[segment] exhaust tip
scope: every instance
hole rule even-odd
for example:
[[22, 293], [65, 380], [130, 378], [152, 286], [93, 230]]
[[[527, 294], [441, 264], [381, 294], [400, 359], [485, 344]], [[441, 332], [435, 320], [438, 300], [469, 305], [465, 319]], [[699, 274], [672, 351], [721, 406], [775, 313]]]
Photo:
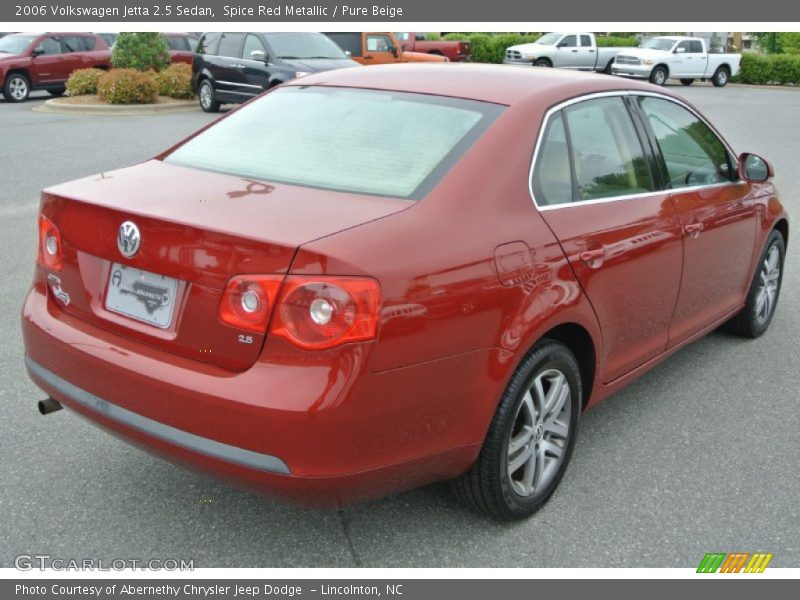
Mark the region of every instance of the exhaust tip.
[[52, 398], [48, 398], [38, 402], [38, 410], [42, 415], [46, 415], [59, 410], [63, 408], [61, 404], [56, 400]]

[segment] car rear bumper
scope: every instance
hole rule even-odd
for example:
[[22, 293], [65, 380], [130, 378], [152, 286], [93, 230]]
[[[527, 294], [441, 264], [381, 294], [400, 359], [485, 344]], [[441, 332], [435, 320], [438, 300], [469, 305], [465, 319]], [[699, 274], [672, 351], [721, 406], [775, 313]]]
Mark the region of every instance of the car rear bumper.
[[[23, 306], [22, 326], [28, 374], [48, 395], [113, 433], [159, 455], [213, 474], [240, 486], [286, 502], [308, 506], [336, 506], [369, 499], [456, 476], [468, 468], [477, 455], [493, 405], [469, 413], [469, 404], [485, 397], [486, 390], [463, 378], [447, 387], [436, 385], [453, 372], [485, 373], [488, 356], [482, 352], [377, 374], [365, 373], [355, 347], [342, 361], [347, 371], [315, 361], [296, 363], [261, 360], [247, 371], [235, 373], [165, 352], [120, 336], [64, 313], [45, 288], [35, 284]], [[426, 385], [437, 388], [425, 393]]]

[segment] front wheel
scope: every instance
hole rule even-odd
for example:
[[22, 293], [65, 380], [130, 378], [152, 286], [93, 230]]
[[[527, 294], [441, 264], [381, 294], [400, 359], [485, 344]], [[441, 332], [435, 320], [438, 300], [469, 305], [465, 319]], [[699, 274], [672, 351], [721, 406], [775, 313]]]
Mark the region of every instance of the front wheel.
[[577, 362], [571, 351], [561, 343], [543, 339], [522, 362], [503, 395], [496, 411], [477, 461], [468, 471], [453, 482], [453, 488], [457, 496], [471, 508], [499, 519], [508, 520], [524, 518], [536, 512], [553, 494], [567, 467], [574, 445], [582, 402], [582, 382]]
[[668, 77], [668, 73], [665, 67], [659, 66], [656, 66], [651, 73], [649, 80], [652, 83], [659, 86], [663, 86], [666, 84]]
[[216, 100], [213, 86], [209, 80], [203, 80], [200, 84], [198, 92], [199, 100], [200, 105], [203, 111], [211, 113], [219, 111], [221, 105], [219, 101]]
[[23, 74], [17, 73], [13, 73], [7, 77], [3, 90], [3, 94], [8, 102], [21, 102], [27, 99], [30, 93], [30, 82]]
[[537, 59], [533, 62], [533, 66], [538, 67], [545, 67], [547, 68], [552, 67], [552, 64], [548, 59], [544, 58], [539, 58], [541, 59]]
[[712, 78], [712, 82], [715, 87], [724, 87], [728, 82], [730, 75], [728, 71], [725, 67], [719, 67], [715, 72]]
[[774, 315], [778, 300], [782, 281], [783, 267], [785, 252], [785, 244], [782, 234], [774, 230], [770, 235], [761, 256], [743, 308], [738, 314], [725, 324], [725, 328], [739, 336], [754, 338], [758, 337], [766, 331]]
[[695, 80], [694, 79], [690, 79], [682, 78], [684, 79], [680, 79], [680, 83], [685, 86], [689, 86], [692, 85]]

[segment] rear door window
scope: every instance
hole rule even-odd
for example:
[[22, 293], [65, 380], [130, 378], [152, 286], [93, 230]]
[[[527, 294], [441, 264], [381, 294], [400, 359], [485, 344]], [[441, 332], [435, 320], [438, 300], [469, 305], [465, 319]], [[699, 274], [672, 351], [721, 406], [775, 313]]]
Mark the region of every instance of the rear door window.
[[556, 205], [572, 202], [573, 197], [572, 178], [569, 150], [563, 116], [560, 112], [550, 118], [540, 147], [533, 181], [534, 195], [539, 205]]
[[243, 38], [244, 37], [242, 33], [223, 33], [220, 41], [218, 53], [219, 56], [236, 58], [240, 57], [240, 50], [242, 46]]
[[588, 35], [581, 35], [581, 46], [586, 47], [591, 47], [591, 37]]

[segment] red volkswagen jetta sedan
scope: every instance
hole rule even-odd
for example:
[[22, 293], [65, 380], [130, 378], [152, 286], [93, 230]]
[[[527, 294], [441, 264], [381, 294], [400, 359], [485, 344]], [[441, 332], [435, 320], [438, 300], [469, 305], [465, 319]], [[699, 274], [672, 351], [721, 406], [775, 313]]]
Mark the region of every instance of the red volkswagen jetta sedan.
[[530, 515], [550, 497], [568, 465], [581, 412], [625, 385], [682, 346], [723, 324], [745, 337], [763, 334], [776, 310], [789, 223], [772, 183], [769, 163], [753, 154], [737, 154], [695, 108], [663, 89], [614, 78], [555, 70], [407, 65], [327, 72], [302, 78], [265, 93], [147, 163], [48, 188], [42, 194], [39, 254], [32, 288], [24, 303], [22, 323], [28, 372], [49, 397], [39, 405], [43, 413], [67, 406], [116, 433], [165, 455], [284, 499], [312, 505], [338, 505], [451, 478], [457, 495], [480, 510], [505, 520]]

